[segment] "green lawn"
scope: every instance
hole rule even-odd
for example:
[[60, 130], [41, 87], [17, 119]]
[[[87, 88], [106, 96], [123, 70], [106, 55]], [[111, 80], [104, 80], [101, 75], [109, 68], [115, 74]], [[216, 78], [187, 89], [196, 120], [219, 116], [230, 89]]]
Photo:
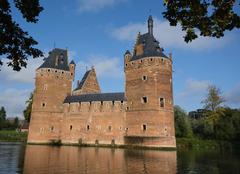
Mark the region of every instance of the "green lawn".
[[5, 141], [10, 142], [26, 142], [27, 140], [27, 132], [17, 132], [14, 130], [1, 130], [0, 133], [0, 140], [1, 142]]

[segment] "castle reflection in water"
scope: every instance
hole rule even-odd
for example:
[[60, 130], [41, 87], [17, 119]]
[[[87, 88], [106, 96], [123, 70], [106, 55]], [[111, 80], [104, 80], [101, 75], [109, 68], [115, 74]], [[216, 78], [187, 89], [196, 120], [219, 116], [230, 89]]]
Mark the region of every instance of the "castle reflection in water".
[[31, 174], [35, 173], [42, 174], [65, 174], [69, 173], [73, 174], [77, 174], [81, 173], [86, 174], [95, 174], [93, 173], [104, 174], [112, 173], [121, 174], [132, 174], [136, 173], [141, 174], [146, 174], [150, 173], [153, 174], [157, 173], [166, 174], [175, 174], [176, 172], [177, 160], [176, 151], [151, 151], [123, 149], [119, 149], [86, 147], [77, 147], [69, 146], [55, 147], [49, 146], [27, 145], [25, 153], [24, 168], [23, 174]]

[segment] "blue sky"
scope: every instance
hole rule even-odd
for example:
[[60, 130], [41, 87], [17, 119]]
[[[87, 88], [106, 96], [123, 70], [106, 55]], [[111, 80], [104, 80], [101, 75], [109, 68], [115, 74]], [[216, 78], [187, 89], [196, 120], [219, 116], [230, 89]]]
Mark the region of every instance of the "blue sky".
[[[40, 1], [45, 10], [40, 15], [38, 24], [26, 23], [16, 9], [12, 9], [15, 20], [36, 39], [39, 43], [38, 47], [44, 51], [46, 56], [49, 51], [54, 48], [54, 44], [58, 48], [68, 48], [69, 52], [69, 57], [77, 63], [76, 80], [81, 79], [87, 67], [95, 66], [100, 84], [103, 92], [111, 92], [124, 91], [123, 55], [127, 49], [132, 50], [136, 36], [139, 31], [143, 33], [147, 31], [146, 21], [150, 13], [154, 18], [154, 35], [160, 41], [160, 45], [164, 48], [166, 54], [173, 53], [174, 71], [173, 77], [174, 87], [174, 103], [189, 111], [202, 107], [201, 101], [206, 94], [207, 85], [213, 84], [221, 89], [226, 100], [226, 105], [239, 108], [240, 106], [240, 61], [239, 57], [240, 43], [240, 30], [235, 30], [231, 32], [226, 32], [225, 37], [220, 39], [204, 38], [200, 38], [194, 41], [190, 44], [186, 44], [182, 38], [184, 34], [179, 27], [170, 27], [168, 23], [162, 16], [164, 9], [160, 0], [143, 1], [135, 0], [52, 0], [50, 1]], [[0, 105], [5, 106], [9, 117], [17, 116], [21, 117], [27, 98], [34, 88], [34, 83], [35, 69], [42, 63], [42, 59], [32, 60], [30, 57], [28, 67], [20, 72], [14, 72], [4, 65], [0, 74]]]

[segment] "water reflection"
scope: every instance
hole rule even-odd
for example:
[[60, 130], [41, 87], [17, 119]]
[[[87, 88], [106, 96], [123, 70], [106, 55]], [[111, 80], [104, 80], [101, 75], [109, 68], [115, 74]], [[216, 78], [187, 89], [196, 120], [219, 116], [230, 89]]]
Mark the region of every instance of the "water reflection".
[[74, 174], [81, 173], [88, 174], [92, 174], [96, 173], [101, 174], [113, 173], [130, 174], [136, 173], [143, 174], [157, 173], [166, 174], [176, 174], [176, 151], [145, 151], [120, 149], [98, 148], [90, 148], [68, 147], [67, 146], [59, 147], [28, 145], [26, 148], [24, 164], [24, 174], [30, 174], [34, 173], [43, 174], [56, 174], [54, 173], [63, 174], [69, 173]]

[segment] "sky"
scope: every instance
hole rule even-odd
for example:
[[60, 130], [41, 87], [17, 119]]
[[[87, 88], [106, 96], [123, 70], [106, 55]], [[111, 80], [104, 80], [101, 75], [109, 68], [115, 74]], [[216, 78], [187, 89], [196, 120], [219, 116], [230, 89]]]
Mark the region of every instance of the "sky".
[[[69, 53], [69, 59], [75, 61], [77, 65], [75, 81], [72, 88], [76, 88], [76, 81], [81, 79], [85, 71], [93, 66], [95, 67], [102, 92], [124, 92], [123, 56], [126, 50], [132, 51], [136, 37], [138, 32], [144, 33], [147, 32], [147, 18], [151, 14], [154, 20], [154, 35], [164, 49], [166, 54], [172, 53], [173, 57], [173, 66], [174, 104], [180, 106], [188, 112], [203, 107], [201, 103], [207, 93], [207, 87], [210, 85], [215, 85], [220, 88], [226, 101], [224, 105], [236, 108], [240, 108], [240, 56], [238, 51], [240, 50], [240, 30], [234, 30], [230, 32], [226, 32], [224, 37], [220, 39], [200, 37], [189, 44], [186, 44], [183, 39], [184, 33], [179, 26], [175, 27], [170, 27], [169, 23], [163, 18], [162, 14], [164, 7], [161, 0], [82, 0], [55, 0], [47, 1], [39, 0], [44, 9], [39, 16], [39, 22], [36, 24], [28, 23], [24, 20], [19, 12], [13, 7], [12, 10], [13, 17], [24, 30], [28, 31], [31, 36], [39, 42], [36, 47], [44, 51], [45, 57], [54, 47], [59, 48], [68, 49]], [[43, 61], [42, 58], [35, 59], [29, 58], [27, 68], [23, 69], [19, 72], [15, 72], [6, 66], [1, 66], [0, 77], [0, 106], [5, 106], [8, 117], [23, 117], [22, 112], [25, 107], [25, 102], [34, 88], [35, 69], [40, 66]], [[5, 63], [6, 59], [2, 58]]]

